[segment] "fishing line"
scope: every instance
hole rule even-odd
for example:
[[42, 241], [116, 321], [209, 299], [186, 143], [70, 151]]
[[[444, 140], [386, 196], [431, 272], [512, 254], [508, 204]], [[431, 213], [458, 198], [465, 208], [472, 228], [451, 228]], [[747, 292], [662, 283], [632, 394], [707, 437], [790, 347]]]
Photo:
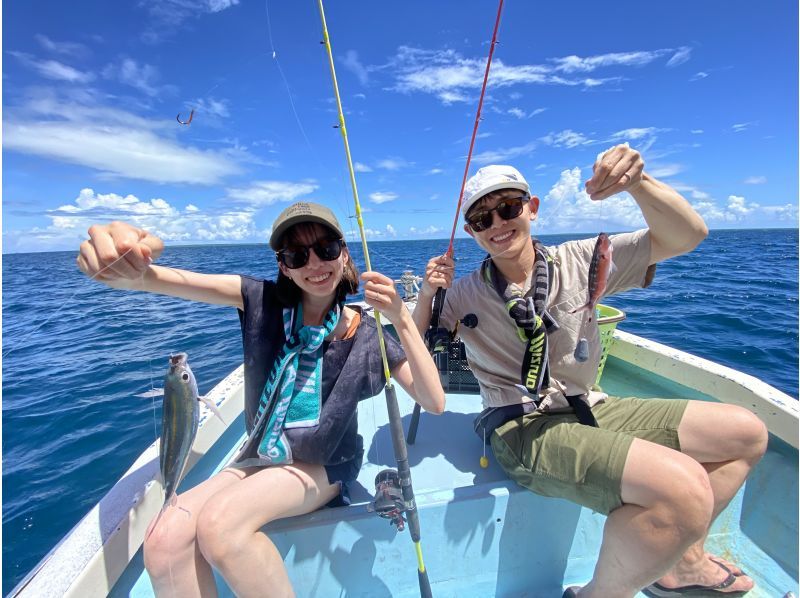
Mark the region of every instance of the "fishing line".
[[[265, 8], [268, 38], [271, 51], [271, 55], [276, 65], [285, 89], [298, 128], [309, 150], [317, 163], [318, 169], [321, 175], [324, 169], [318, 154], [309, 139], [304, 128], [295, 104], [293, 98], [288, 80], [283, 70], [274, 44], [274, 40], [271, 27], [271, 19], [269, 11], [269, 0], [265, 0]], [[352, 216], [348, 209], [347, 202], [341, 198], [346, 195], [346, 183], [344, 179], [334, 175], [334, 181], [341, 186], [342, 197], [336, 197], [336, 202], [340, 208], [348, 217], [349, 232], [354, 239], [358, 236], [356, 232], [351, 221]]]
[[276, 65], [281, 78], [284, 84], [294, 117], [300, 131], [308, 147], [313, 150], [312, 146], [307, 136], [304, 128], [300, 120], [290, 89], [289, 85], [282, 68], [274, 45], [271, 27], [271, 21], [269, 11], [269, 0], [265, 0], [265, 7], [269, 42], [272, 53], [271, 55]]

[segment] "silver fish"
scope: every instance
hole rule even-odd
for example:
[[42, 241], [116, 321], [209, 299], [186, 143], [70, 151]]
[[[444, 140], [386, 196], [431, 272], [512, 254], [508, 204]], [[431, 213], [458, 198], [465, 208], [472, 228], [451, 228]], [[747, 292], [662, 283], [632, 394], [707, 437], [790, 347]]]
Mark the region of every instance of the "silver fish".
[[160, 469], [165, 492], [164, 508], [174, 500], [178, 486], [184, 474], [193, 443], [199, 426], [199, 393], [194, 375], [188, 364], [186, 353], [180, 353], [170, 357], [169, 367], [164, 382], [164, 397], [162, 411], [162, 432], [160, 440]]

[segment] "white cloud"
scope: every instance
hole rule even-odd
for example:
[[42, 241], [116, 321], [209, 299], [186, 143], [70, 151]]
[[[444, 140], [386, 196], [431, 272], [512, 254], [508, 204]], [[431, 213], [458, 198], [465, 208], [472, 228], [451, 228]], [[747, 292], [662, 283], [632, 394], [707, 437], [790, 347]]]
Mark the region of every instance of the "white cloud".
[[[389, 64], [375, 69], [389, 69], [396, 75], [395, 83], [390, 89], [404, 93], [420, 92], [435, 95], [445, 104], [470, 101], [474, 92], [481, 88], [485, 66], [485, 58], [466, 58], [454, 50], [430, 50], [401, 46]], [[681, 48], [642, 52], [613, 53], [587, 57], [571, 56], [551, 59], [549, 64], [534, 64], [514, 66], [506, 65], [499, 58], [494, 61], [490, 84], [492, 88], [521, 84], [540, 84], [549, 85], [595, 87], [624, 80], [621, 76], [583, 78], [570, 76], [576, 73], [587, 73], [603, 68], [618, 66], [630, 67], [646, 65], [663, 56], [673, 53], [673, 65], [683, 57], [688, 56], [688, 49]]]
[[[675, 51], [670, 49], [661, 49], [654, 51], [640, 51], [609, 53], [587, 57], [569, 56], [552, 60], [557, 64], [557, 69], [566, 73], [583, 72], [591, 72], [599, 68], [614, 66], [644, 66], [667, 54]], [[681, 47], [670, 60], [671, 63], [678, 54], [689, 49]]]
[[267, 180], [268, 181], [255, 181], [247, 187], [226, 189], [227, 197], [232, 200], [248, 204], [252, 206], [262, 206], [271, 205], [280, 201], [287, 202], [294, 201], [298, 198], [314, 192], [319, 186], [313, 181], [304, 181], [300, 182]]
[[399, 170], [406, 167], [410, 166], [410, 163], [405, 160], [401, 158], [387, 158], [377, 162], [377, 167], [383, 169], [393, 171]]
[[675, 190], [683, 194], [689, 194], [692, 199], [703, 200], [709, 199], [710, 195], [694, 186], [688, 185], [681, 183], [676, 183], [674, 182], [670, 184]]
[[798, 218], [798, 206], [795, 204], [787, 204], [780, 206], [766, 206], [762, 207], [763, 212], [773, 218], [783, 221], [787, 221], [793, 225], [796, 225]]
[[613, 141], [635, 140], [655, 135], [657, 133], [667, 130], [654, 127], [647, 127], [645, 128], [630, 128], [622, 130], [612, 134], [610, 138]]
[[120, 177], [164, 183], [216, 184], [226, 176], [241, 173], [240, 167], [223, 152], [206, 151], [180, 145], [173, 140], [160, 137], [151, 131], [116, 125], [82, 122], [33, 122], [7, 121], [4, 126], [4, 146], [7, 150], [36, 155], [92, 168], [98, 170], [105, 177]]
[[177, 29], [185, 20], [202, 17], [203, 15], [217, 13], [239, 4], [239, 0], [140, 0], [137, 6], [145, 7], [151, 18], [151, 23], [141, 36], [146, 43], [158, 43], [167, 35]]
[[386, 230], [389, 235], [393, 237], [397, 237], [397, 233], [395, 229], [391, 224], [387, 224], [386, 226]]
[[[367, 239], [376, 239], [384, 238], [387, 234], [385, 230], [365, 228], [364, 233]], [[355, 230], [345, 231], [345, 237], [350, 240], [360, 240], [360, 235], [359, 231]]]
[[367, 85], [368, 81], [368, 71], [359, 60], [357, 51], [349, 50], [343, 59], [340, 59], [344, 67], [346, 68], [356, 75], [361, 85]]
[[36, 34], [34, 37], [44, 49], [54, 53], [78, 57], [85, 56], [88, 52], [87, 48], [83, 44], [72, 42], [58, 42], [53, 40], [42, 34]]
[[593, 140], [588, 138], [582, 134], [568, 129], [556, 133], [552, 132], [540, 139], [543, 143], [557, 147], [562, 147], [573, 148], [582, 145], [587, 145], [595, 142]]
[[514, 116], [519, 119], [523, 119], [527, 116], [526, 112], [522, 110], [519, 108], [512, 108], [507, 111], [510, 115]]
[[235, 147], [219, 150], [204, 150], [184, 145], [174, 138], [185, 129], [176, 125], [174, 119], [156, 120], [146, 119], [127, 111], [99, 105], [90, 90], [80, 93], [80, 101], [60, 99], [53, 89], [37, 90], [25, 99], [23, 107], [6, 109], [4, 125], [4, 150], [29, 154], [95, 169], [104, 178], [120, 177], [162, 183], [215, 184], [230, 176], [242, 173], [240, 162], [256, 160], [243, 149]]
[[698, 72], [689, 79], [690, 82], [701, 80], [708, 77], [710, 75], [706, 72], [702, 71]]
[[739, 123], [735, 124], [731, 127], [734, 132], [742, 132], [746, 130], [756, 123], [754, 122], [746, 122], [744, 123]]
[[431, 235], [439, 233], [445, 229], [431, 225], [425, 228], [421, 229], [414, 227], [410, 227], [409, 231], [415, 235]]
[[764, 184], [767, 182], [767, 178], [764, 176], [750, 176], [744, 180], [744, 184], [751, 184], [753, 185]]
[[477, 164], [503, 163], [517, 157], [530, 154], [536, 147], [536, 142], [531, 142], [521, 146], [506, 148], [501, 148], [485, 151], [473, 156], [473, 161]]
[[692, 129], [691, 132], [693, 134], [703, 134], [705, 130], [701, 129]]
[[145, 229], [170, 242], [196, 243], [201, 242], [262, 242], [266, 237], [257, 227], [254, 220], [256, 213], [251, 209], [228, 209], [221, 212], [207, 213], [191, 203], [181, 210], [162, 198], [142, 200], [132, 194], [98, 193], [90, 188], [84, 188], [72, 202], [45, 213], [52, 223], [48, 226], [4, 233], [4, 249], [16, 251], [44, 251], [77, 247], [80, 241], [86, 238], [88, 228], [94, 223], [120, 219]]
[[432, 175], [444, 173], [444, 170], [440, 168], [433, 168], [428, 171], [428, 174]]
[[228, 108], [228, 101], [224, 99], [218, 100], [211, 98], [206, 99], [202, 98], [198, 98], [193, 101], [189, 107], [190, 109], [194, 109], [198, 115], [205, 114], [223, 118], [226, 118], [230, 116], [230, 112]]
[[541, 227], [543, 231], [552, 232], [563, 230], [572, 231], [593, 231], [602, 228], [613, 230], [638, 228], [644, 225], [644, 220], [637, 204], [627, 193], [621, 194], [600, 202], [591, 201], [583, 186], [581, 170], [578, 166], [561, 172], [560, 177], [541, 202], [537, 226]]
[[371, 168], [367, 165], [359, 162], [355, 162], [354, 166], [354, 170], [357, 172], [372, 172], [372, 168]]
[[[103, 69], [102, 74], [106, 79], [115, 80], [132, 87], [142, 92], [151, 97], [158, 95], [164, 91], [164, 88], [158, 87], [157, 83], [160, 76], [156, 67], [148, 64], [140, 64], [135, 60], [128, 58], [123, 58], [119, 64], [109, 64]], [[166, 88], [172, 90], [170, 85]]]
[[679, 164], [671, 163], [673, 164], [652, 165], [646, 169], [650, 175], [656, 178], [667, 178], [675, 175], [683, 171], [684, 167]]
[[393, 201], [398, 198], [398, 194], [391, 192], [375, 192], [368, 195], [371, 201], [377, 204], [381, 204]]
[[60, 81], [65, 81], [70, 83], [83, 84], [89, 83], [95, 79], [95, 75], [90, 72], [82, 72], [70, 66], [54, 60], [40, 60], [27, 53], [13, 51], [7, 52], [16, 58], [26, 66], [36, 71], [39, 75], [48, 79]]
[[730, 195], [728, 198], [728, 203], [727, 207], [729, 212], [735, 215], [739, 219], [749, 215], [760, 206], [756, 203], [749, 203], [741, 196]]
[[740, 226], [742, 222], [755, 225], [762, 223], [773, 225], [777, 222], [786, 222], [795, 227], [798, 217], [798, 208], [797, 204], [771, 205], [762, 205], [756, 202], [749, 202], [745, 197], [730, 194], [723, 205], [711, 198], [692, 203], [694, 209], [702, 216], [704, 220], [712, 226], [724, 226], [729, 225]]
[[691, 55], [691, 47], [682, 47], [677, 49], [675, 53], [669, 60], [666, 65], [668, 67], [673, 67], [677, 66], [686, 62], [690, 59]]

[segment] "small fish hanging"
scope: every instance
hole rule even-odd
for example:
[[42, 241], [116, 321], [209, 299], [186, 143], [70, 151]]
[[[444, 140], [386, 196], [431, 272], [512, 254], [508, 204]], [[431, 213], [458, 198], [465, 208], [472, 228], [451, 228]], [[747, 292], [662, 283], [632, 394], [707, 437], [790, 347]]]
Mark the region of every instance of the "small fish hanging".
[[192, 122], [194, 111], [194, 109], [192, 109], [189, 117], [186, 121], [182, 121], [180, 117], [180, 112], [176, 117], [177, 121], [182, 125], [188, 125]]
[[612, 258], [613, 248], [610, 238], [607, 234], [601, 232], [598, 236], [593, 253], [590, 264], [588, 276], [588, 290], [589, 296], [587, 302], [583, 305], [571, 311], [570, 313], [577, 313], [583, 311], [589, 311], [589, 322], [591, 322], [594, 315], [595, 307], [607, 289], [609, 276], [615, 269]]

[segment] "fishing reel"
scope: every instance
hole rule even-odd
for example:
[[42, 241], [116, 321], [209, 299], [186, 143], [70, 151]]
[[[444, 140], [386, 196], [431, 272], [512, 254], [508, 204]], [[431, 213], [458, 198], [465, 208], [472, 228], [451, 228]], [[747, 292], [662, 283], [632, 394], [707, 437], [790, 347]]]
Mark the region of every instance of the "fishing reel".
[[446, 351], [451, 338], [450, 332], [446, 328], [440, 327], [434, 328], [432, 327], [425, 331], [425, 342], [431, 354], [441, 353]]
[[400, 479], [397, 470], [391, 469], [386, 469], [378, 473], [375, 479], [375, 497], [367, 506], [368, 512], [374, 512], [379, 516], [389, 520], [391, 525], [395, 525], [398, 531], [403, 531], [405, 527], [405, 520], [402, 514], [408, 509], [400, 486]]

